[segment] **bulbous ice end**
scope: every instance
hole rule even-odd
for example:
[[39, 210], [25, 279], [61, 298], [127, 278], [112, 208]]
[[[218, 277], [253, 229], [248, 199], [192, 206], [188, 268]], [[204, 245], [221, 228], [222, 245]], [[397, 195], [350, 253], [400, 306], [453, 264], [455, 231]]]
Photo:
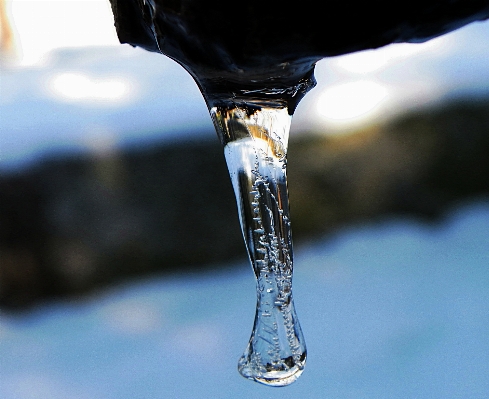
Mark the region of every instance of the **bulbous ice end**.
[[[297, 380], [304, 370], [307, 355], [307, 351], [304, 339], [296, 313], [292, 299], [282, 306], [270, 306], [273, 302], [272, 297], [278, 304], [278, 299], [273, 296], [274, 289], [271, 294], [264, 290], [259, 297], [253, 330], [247, 348], [238, 363], [238, 370], [243, 377], [270, 386], [286, 386]], [[260, 286], [261, 279], [258, 280]]]
[[303, 352], [297, 360], [292, 357], [287, 358], [273, 364], [260, 365], [256, 364], [256, 358], [254, 361], [250, 359], [249, 353], [245, 353], [241, 358], [238, 364], [238, 370], [243, 377], [263, 384], [268, 386], [279, 387], [290, 385], [298, 379], [304, 370], [306, 359], [306, 352]]
[[223, 103], [212, 108], [211, 113], [217, 130], [224, 145], [226, 159], [237, 200], [243, 236], [247, 245], [248, 253], [256, 279], [257, 303], [253, 330], [246, 350], [238, 364], [238, 370], [246, 378], [271, 386], [285, 386], [295, 381], [303, 371], [306, 358], [306, 347], [292, 298], [293, 252], [286, 179], [286, 155], [290, 121], [289, 107], [282, 101], [274, 101], [265, 97], [258, 101], [254, 96], [239, 99], [235, 96], [230, 104]]

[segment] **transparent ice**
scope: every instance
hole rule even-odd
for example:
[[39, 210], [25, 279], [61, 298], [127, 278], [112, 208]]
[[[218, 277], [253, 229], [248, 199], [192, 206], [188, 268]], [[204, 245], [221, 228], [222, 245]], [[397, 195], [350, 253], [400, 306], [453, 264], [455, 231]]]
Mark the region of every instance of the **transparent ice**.
[[247, 347], [238, 364], [238, 370], [245, 377], [270, 386], [285, 386], [295, 381], [302, 374], [306, 360], [306, 347], [294, 306], [292, 294], [293, 256], [286, 174], [286, 154], [291, 119], [286, 106], [279, 102], [264, 102], [248, 100], [240, 102], [232, 102], [225, 106], [211, 107], [210, 112], [216, 129], [224, 146], [225, 155], [236, 197], [243, 236], [256, 279], [257, 304], [253, 330]]

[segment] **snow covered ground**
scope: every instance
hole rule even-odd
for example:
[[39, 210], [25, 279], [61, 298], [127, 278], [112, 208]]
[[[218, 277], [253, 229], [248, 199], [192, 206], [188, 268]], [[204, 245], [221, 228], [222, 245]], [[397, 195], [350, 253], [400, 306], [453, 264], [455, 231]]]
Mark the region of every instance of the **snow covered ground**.
[[258, 398], [412, 399], [417, 398], [436, 399], [487, 399], [489, 391], [489, 202], [475, 202], [460, 207], [438, 225], [424, 225], [408, 220], [389, 220], [346, 230], [327, 240], [321, 239], [296, 251], [294, 289], [295, 301], [308, 346], [308, 362], [305, 372], [297, 382], [286, 388], [270, 388], [243, 379], [237, 372], [237, 361], [249, 338], [254, 314], [255, 289], [252, 270], [245, 262], [227, 271], [168, 278], [156, 278], [116, 287], [84, 300], [49, 304], [20, 315], [0, 314], [0, 397], [4, 399], [41, 399]]

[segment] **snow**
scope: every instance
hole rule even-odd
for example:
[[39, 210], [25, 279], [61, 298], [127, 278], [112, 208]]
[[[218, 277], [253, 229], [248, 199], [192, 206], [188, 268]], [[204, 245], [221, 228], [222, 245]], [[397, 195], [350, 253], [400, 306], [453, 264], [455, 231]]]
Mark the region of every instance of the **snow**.
[[2, 314], [0, 320], [0, 397], [7, 399], [49, 398], [53, 399], [216, 398], [277, 398], [281, 397], [402, 399], [417, 398], [489, 398], [489, 212], [489, 202], [481, 201], [458, 207], [441, 224], [427, 225], [410, 220], [388, 219], [374, 224], [352, 227], [328, 238], [323, 238], [296, 250], [294, 286], [295, 303], [308, 346], [308, 360], [305, 372], [297, 382], [286, 388], [270, 388], [246, 380], [237, 373], [237, 361], [249, 338], [254, 314], [255, 288], [251, 268], [244, 262], [216, 272], [170, 277], [158, 277], [111, 288], [84, 300], [49, 303], [23, 314]]
[[40, 157], [54, 154], [93, 151], [97, 142], [111, 143], [116, 148], [153, 142], [195, 139], [196, 134], [208, 133], [214, 139], [213, 127], [203, 99], [194, 81], [179, 65], [166, 57], [127, 46], [120, 45], [116, 47], [99, 47], [76, 49], [61, 49], [53, 52], [47, 65], [36, 68], [24, 68], [0, 71], [0, 169], [14, 168], [34, 162]]

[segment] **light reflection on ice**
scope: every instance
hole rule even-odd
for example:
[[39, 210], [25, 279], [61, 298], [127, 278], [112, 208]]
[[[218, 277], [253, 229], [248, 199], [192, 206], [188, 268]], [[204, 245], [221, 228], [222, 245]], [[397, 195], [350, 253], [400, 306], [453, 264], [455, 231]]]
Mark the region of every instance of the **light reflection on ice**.
[[320, 116], [326, 119], [331, 123], [351, 125], [352, 120], [359, 119], [372, 118], [378, 111], [382, 104], [388, 97], [388, 90], [384, 85], [371, 80], [359, 80], [340, 84], [325, 88], [318, 98], [317, 105], [317, 110]]
[[453, 49], [454, 45], [450, 37], [445, 35], [423, 43], [402, 43], [394, 44], [384, 47], [381, 51], [377, 50], [368, 50], [349, 54], [336, 58], [332, 63], [335, 68], [359, 75], [366, 75], [372, 72], [383, 70], [387, 68], [392, 67], [411, 57], [416, 56], [420, 58], [424, 56], [430, 58], [435, 56], [440, 57], [448, 53]]
[[63, 72], [54, 76], [47, 81], [48, 92], [57, 99], [65, 101], [94, 106], [98, 106], [102, 105], [109, 106], [116, 106], [135, 100], [134, 91], [135, 91], [134, 84], [127, 79], [120, 77], [111, 76], [106, 78], [92, 77], [85, 73], [69, 72]]

